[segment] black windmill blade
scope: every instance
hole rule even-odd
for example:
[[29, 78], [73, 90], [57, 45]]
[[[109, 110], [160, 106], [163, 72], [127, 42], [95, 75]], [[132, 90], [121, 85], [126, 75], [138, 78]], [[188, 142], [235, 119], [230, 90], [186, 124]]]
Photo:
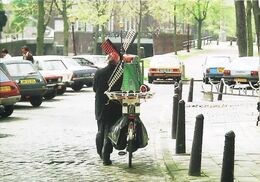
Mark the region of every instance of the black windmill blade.
[[137, 35], [138, 34], [134, 31], [136, 30], [130, 29], [127, 34], [124, 40], [122, 48], [123, 48], [124, 52], [126, 52], [130, 45], [132, 45]]

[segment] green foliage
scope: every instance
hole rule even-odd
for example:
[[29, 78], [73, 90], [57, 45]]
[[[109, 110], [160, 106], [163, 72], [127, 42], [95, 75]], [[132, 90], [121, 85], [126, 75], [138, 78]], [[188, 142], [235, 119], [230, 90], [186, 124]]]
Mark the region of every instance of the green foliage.
[[16, 32], [20, 32], [23, 31], [24, 27], [30, 22], [30, 17], [36, 17], [37, 13], [37, 1], [35, 0], [12, 0], [11, 3], [13, 13], [14, 13], [12, 18], [11, 21], [10, 29]]
[[92, 24], [93, 25], [105, 25], [109, 20], [112, 14], [113, 9], [115, 4], [115, 1], [103, 0], [82, 0], [77, 4], [78, 6], [79, 7], [70, 12], [72, 14], [76, 16], [80, 21]]

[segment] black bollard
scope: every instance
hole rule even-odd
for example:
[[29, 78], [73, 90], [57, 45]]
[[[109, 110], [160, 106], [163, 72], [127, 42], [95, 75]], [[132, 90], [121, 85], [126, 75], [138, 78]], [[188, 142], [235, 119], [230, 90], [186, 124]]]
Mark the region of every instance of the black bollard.
[[180, 93], [179, 84], [176, 82], [174, 85], [174, 94], [177, 94], [180, 99]]
[[225, 142], [223, 158], [222, 166], [221, 181], [222, 182], [233, 182], [234, 180], [234, 163], [235, 145], [235, 133], [232, 131], [231, 131], [225, 134]]
[[221, 101], [222, 99], [223, 92], [224, 86], [224, 82], [221, 78], [220, 85], [220, 87], [218, 96], [218, 100]]
[[178, 107], [177, 123], [176, 140], [176, 154], [184, 153], [186, 152], [185, 137], [185, 103], [182, 99], [181, 101], [180, 99]]
[[202, 147], [203, 134], [204, 116], [201, 114], [196, 117], [196, 121], [194, 133], [192, 148], [191, 156], [190, 160], [189, 169], [189, 175], [194, 176], [200, 176], [201, 174], [201, 165]]
[[178, 106], [179, 102], [179, 98], [178, 94], [175, 94], [173, 97], [173, 105], [172, 120], [172, 130], [171, 134], [173, 135], [171, 135], [172, 139], [176, 139], [177, 122]]
[[188, 102], [192, 102], [193, 100], [193, 90], [194, 84], [194, 80], [195, 79], [191, 78], [190, 83], [189, 93], [188, 98]]
[[179, 83], [179, 96], [180, 100], [182, 100], [182, 96], [183, 84], [182, 80], [180, 80]]

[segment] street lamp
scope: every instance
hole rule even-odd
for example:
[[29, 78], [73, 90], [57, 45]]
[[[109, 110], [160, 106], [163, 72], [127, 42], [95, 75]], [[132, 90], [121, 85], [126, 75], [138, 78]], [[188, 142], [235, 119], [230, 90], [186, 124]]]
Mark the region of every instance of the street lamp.
[[74, 55], [77, 55], [76, 50], [75, 38], [75, 34], [74, 27], [77, 20], [77, 17], [73, 15], [70, 15], [69, 18], [69, 22], [71, 23], [72, 33], [72, 37], [73, 47], [73, 51]]

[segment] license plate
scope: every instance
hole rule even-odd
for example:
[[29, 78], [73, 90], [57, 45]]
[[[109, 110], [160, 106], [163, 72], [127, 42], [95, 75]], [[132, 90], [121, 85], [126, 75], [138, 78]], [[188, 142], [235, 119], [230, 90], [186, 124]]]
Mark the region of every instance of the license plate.
[[223, 73], [224, 72], [224, 68], [219, 68], [217, 69], [218, 73]]
[[170, 73], [172, 71], [169, 69], [160, 69], [159, 72], [162, 73]]
[[245, 78], [235, 78], [234, 81], [241, 82], [242, 83], [247, 82], [247, 79]]
[[34, 79], [30, 79], [26, 80], [20, 80], [20, 83], [23, 84], [35, 84], [36, 82], [36, 80]]
[[11, 87], [9, 86], [1, 86], [0, 88], [0, 92], [7, 92], [11, 91]]

